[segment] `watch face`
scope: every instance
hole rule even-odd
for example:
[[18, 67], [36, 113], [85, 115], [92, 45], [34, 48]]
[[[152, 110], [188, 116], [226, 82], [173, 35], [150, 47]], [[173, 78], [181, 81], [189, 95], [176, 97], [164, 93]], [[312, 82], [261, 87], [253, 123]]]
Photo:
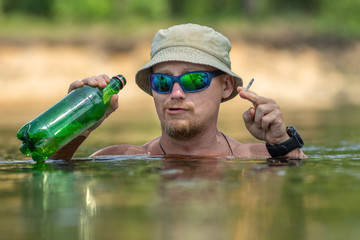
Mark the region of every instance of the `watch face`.
[[293, 126], [288, 126], [286, 129], [287, 132], [290, 137], [294, 136], [297, 131], [296, 130]]
[[298, 132], [295, 128], [296, 127], [290, 126], [287, 127], [287, 131], [288, 135], [292, 138], [295, 138], [299, 143], [299, 144], [301, 148], [304, 144], [302, 139], [299, 133]]

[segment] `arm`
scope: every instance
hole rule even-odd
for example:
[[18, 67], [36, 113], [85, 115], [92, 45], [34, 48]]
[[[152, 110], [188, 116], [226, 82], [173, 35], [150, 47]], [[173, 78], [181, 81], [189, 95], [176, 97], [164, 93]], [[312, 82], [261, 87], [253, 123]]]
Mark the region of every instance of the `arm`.
[[48, 158], [57, 160], [59, 159], [64, 160], [71, 160], [76, 151], [85, 140], [88, 137], [80, 135], [71, 141], [66, 145], [60, 149], [55, 153], [51, 156]]
[[[118, 96], [116, 94], [112, 96], [110, 107], [103, 118], [93, 126], [77, 137], [64, 146], [51, 156], [50, 155], [50, 159], [57, 159], [70, 160], [80, 146], [86, 139], [90, 134], [91, 132], [101, 125], [104, 120], [113, 112], [118, 108]], [[77, 88], [83, 87], [85, 85], [89, 85], [95, 87], [100, 87], [102, 88], [106, 87], [110, 80], [110, 79], [107, 75], [103, 74], [104, 75], [95, 76], [84, 79], [80, 81], [76, 81], [71, 84], [68, 90], [68, 93]]]

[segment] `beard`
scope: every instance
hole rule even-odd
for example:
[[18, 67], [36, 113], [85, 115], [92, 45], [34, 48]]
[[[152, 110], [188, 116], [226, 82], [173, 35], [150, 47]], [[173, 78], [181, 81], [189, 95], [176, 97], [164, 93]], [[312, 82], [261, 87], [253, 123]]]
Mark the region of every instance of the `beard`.
[[177, 100], [172, 100], [165, 103], [162, 107], [162, 111], [164, 116], [167, 108], [174, 108], [174, 107], [187, 109], [187, 117], [183, 116], [177, 117], [173, 117], [169, 119], [161, 121], [161, 127], [164, 132], [169, 136], [175, 139], [187, 140], [196, 136], [204, 130], [205, 124], [197, 119], [194, 112], [194, 106], [191, 104], [182, 103], [184, 102]]
[[204, 128], [204, 124], [202, 124], [196, 121], [188, 120], [172, 120], [165, 122], [161, 123], [162, 130], [169, 136], [176, 139], [180, 139], [184, 140], [192, 138], [196, 136], [202, 132]]

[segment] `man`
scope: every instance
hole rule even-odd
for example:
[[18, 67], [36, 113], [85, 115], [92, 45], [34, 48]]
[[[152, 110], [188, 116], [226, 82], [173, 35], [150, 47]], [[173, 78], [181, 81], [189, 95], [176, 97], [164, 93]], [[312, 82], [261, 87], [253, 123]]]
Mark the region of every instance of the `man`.
[[[92, 155], [129, 155], [136, 154], [167, 155], [172, 154], [222, 157], [233, 156], [238, 158], [273, 157], [281, 156], [298, 158], [306, 157], [300, 149], [303, 144], [300, 136], [294, 128], [285, 126], [279, 107], [273, 100], [258, 95], [251, 91], [244, 91], [242, 79], [231, 70], [231, 64], [229, 54], [232, 46], [226, 37], [210, 28], [194, 24], [175, 25], [167, 30], [160, 30], [155, 36], [151, 48], [151, 60], [136, 73], [136, 83], [144, 91], [152, 96], [161, 125], [162, 135], [158, 138], [154, 139], [142, 146], [126, 145], [115, 145], [97, 151]], [[233, 98], [237, 95], [253, 103], [253, 107], [243, 114], [243, 119], [248, 130], [255, 138], [265, 141], [267, 144], [257, 143], [241, 143], [217, 130], [217, 122], [220, 104]], [[94, 126], [57, 152], [52, 158], [70, 159], [79, 146], [96, 126]], [[109, 76], [101, 75], [84, 79], [71, 84], [69, 91], [82, 86], [86, 84], [104, 88], [109, 81]], [[117, 108], [117, 94], [112, 97], [111, 110], [106, 117]]]

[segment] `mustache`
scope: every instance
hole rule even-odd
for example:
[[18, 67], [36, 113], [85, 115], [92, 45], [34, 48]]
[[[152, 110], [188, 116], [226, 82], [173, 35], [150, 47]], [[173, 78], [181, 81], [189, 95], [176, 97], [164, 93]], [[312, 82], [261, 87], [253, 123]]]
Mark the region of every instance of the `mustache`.
[[170, 100], [166, 102], [165, 102], [163, 106], [163, 110], [165, 110], [169, 108], [179, 108], [189, 110], [193, 112], [194, 111], [194, 107], [193, 104], [182, 102], [184, 101], [178, 100]]

